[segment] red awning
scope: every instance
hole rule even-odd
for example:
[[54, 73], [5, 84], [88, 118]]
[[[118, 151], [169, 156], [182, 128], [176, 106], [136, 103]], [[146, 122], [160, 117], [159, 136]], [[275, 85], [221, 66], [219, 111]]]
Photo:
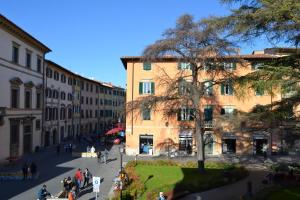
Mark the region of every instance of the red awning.
[[119, 128], [114, 128], [105, 133], [107, 135], [115, 134], [121, 132], [119, 131], [124, 131], [124, 129], [122, 128], [117, 127]]

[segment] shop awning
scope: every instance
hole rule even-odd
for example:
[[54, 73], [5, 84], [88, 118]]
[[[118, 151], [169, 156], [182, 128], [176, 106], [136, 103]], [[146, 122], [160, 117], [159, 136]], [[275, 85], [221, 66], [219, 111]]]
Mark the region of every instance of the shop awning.
[[114, 128], [105, 133], [105, 135], [109, 135], [116, 134], [122, 131], [124, 131], [124, 129], [122, 128], [117, 127], [119, 128]]

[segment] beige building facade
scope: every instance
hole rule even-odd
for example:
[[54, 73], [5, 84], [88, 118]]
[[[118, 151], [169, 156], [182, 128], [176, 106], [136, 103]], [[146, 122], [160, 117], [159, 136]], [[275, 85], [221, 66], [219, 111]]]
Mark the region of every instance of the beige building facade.
[[[246, 98], [241, 99], [236, 96], [232, 85], [229, 82], [225, 84], [215, 85], [206, 88], [205, 97], [201, 99], [200, 108], [204, 119], [203, 126], [205, 144], [205, 154], [210, 155], [233, 154], [248, 154], [252, 155], [261, 154], [265, 145], [268, 149], [268, 153], [278, 148], [280, 142], [278, 136], [282, 130], [278, 127], [271, 130], [263, 129], [255, 131], [251, 130], [253, 126], [257, 126], [247, 121], [243, 121], [238, 124], [234, 124], [235, 111], [248, 112], [258, 105], [266, 105], [279, 100], [283, 97], [279, 91], [272, 97], [263, 91], [258, 91], [249, 90], [246, 95]], [[176, 117], [166, 118], [160, 110], [153, 112], [152, 110], [146, 109], [141, 111], [127, 110], [126, 123], [126, 153], [130, 155], [142, 154], [153, 155], [158, 155], [173, 151], [177, 154], [182, 154], [192, 153], [196, 151], [193, 123], [193, 117], [190, 109], [186, 107], [182, 107], [178, 112]], [[166, 72], [168, 77], [175, 77], [182, 69], [186, 75], [190, 74], [190, 70], [187, 63], [180, 63], [173, 57], [165, 57], [156, 62], [146, 63], [142, 62], [142, 57], [122, 57], [121, 60], [127, 72], [127, 93], [126, 102], [128, 103], [149, 95], [160, 95], [164, 93], [166, 88], [161, 81], [161, 77], [166, 77]], [[244, 75], [258, 69], [259, 65], [265, 61], [269, 61], [282, 56], [267, 49], [265, 51], [259, 52], [255, 52], [249, 55], [241, 55], [240, 58], [244, 60], [243, 64], [230, 62], [224, 63], [228, 68], [232, 72], [238, 76]], [[213, 77], [205, 71], [202, 71], [199, 76], [201, 82], [205, 82], [209, 85]], [[261, 128], [265, 125], [258, 124]]]

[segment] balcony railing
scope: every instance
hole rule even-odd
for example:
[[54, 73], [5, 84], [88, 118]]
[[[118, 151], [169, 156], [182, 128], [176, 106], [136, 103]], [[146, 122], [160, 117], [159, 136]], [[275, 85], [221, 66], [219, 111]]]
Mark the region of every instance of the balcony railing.
[[212, 121], [204, 121], [203, 124], [203, 128], [209, 129], [210, 128], [214, 128], [215, 123]]

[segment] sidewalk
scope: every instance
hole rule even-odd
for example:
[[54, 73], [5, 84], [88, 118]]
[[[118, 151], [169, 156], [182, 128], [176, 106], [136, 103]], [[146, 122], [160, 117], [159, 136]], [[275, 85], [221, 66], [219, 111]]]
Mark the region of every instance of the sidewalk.
[[259, 169], [255, 168], [248, 168], [249, 172], [250, 173], [248, 177], [242, 180], [235, 183], [217, 188], [207, 191], [199, 193], [194, 193], [184, 197], [178, 200], [237, 200], [241, 199], [241, 197], [247, 193], [247, 184], [250, 180], [252, 183], [253, 194], [257, 192], [263, 188], [262, 180], [264, 179], [268, 172], [263, 169]]

